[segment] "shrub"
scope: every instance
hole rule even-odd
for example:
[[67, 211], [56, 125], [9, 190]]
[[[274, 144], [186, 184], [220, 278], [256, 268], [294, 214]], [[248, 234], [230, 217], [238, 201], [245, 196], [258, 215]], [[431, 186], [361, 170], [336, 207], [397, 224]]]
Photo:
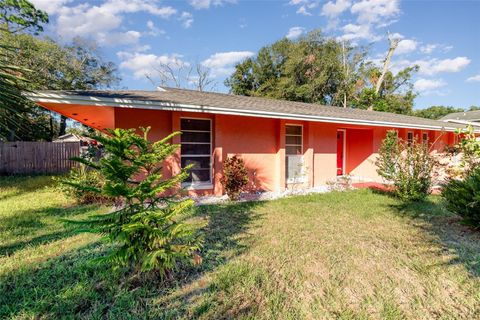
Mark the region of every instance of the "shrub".
[[[108, 203], [113, 202], [113, 199], [94, 191], [88, 190], [89, 189], [101, 189], [105, 183], [103, 177], [98, 171], [90, 169], [89, 167], [81, 163], [79, 166], [71, 169], [68, 175], [65, 179], [60, 180], [60, 190], [65, 193], [69, 197], [75, 199], [76, 202], [81, 204], [104, 203]], [[87, 189], [80, 189], [72, 186], [73, 185], [82, 185], [89, 188]]]
[[241, 193], [248, 183], [248, 173], [243, 160], [237, 156], [233, 156], [226, 159], [223, 164], [223, 175], [221, 179], [221, 182], [228, 196], [232, 200], [238, 200]]
[[469, 171], [476, 169], [480, 164], [480, 141], [478, 141], [472, 126], [468, 126], [467, 129], [457, 130], [456, 134], [459, 136], [460, 140], [459, 144], [455, 147], [463, 154], [462, 161], [462, 166], [464, 169], [465, 175], [469, 175]]
[[157, 270], [161, 276], [168, 275], [178, 262], [188, 260], [192, 262], [200, 261], [197, 251], [200, 244], [195, 230], [182, 219], [192, 210], [193, 200], [180, 201], [169, 195], [187, 177], [189, 168], [182, 169], [180, 173], [170, 178], [162, 178], [162, 165], [165, 159], [173, 154], [178, 147], [168, 142], [174, 134], [154, 143], [148, 141], [147, 137], [149, 129], [142, 129], [144, 134], [140, 136], [132, 129], [127, 130], [119, 129], [111, 130], [109, 137], [94, 137], [104, 145], [105, 155], [97, 163], [80, 157], [76, 160], [98, 172], [104, 179], [104, 185], [97, 187], [70, 181], [66, 183], [80, 191], [86, 191], [121, 200], [122, 206], [107, 214], [93, 216], [82, 222], [90, 231], [104, 234], [115, 246], [104, 259], [115, 265], [129, 265], [144, 271]]
[[477, 168], [469, 172], [469, 174], [462, 180], [451, 179], [444, 187], [442, 192], [442, 196], [446, 203], [446, 208], [450, 211], [456, 213], [462, 217], [465, 223], [476, 227], [480, 227], [480, 168]]
[[432, 182], [431, 174], [434, 163], [433, 159], [429, 153], [428, 145], [424, 143], [420, 143], [415, 139], [411, 142], [404, 141], [399, 138], [396, 131], [388, 131], [379, 151], [379, 156], [376, 162], [378, 174], [394, 184], [394, 192], [398, 197], [404, 201], [417, 201], [426, 197], [429, 193]]

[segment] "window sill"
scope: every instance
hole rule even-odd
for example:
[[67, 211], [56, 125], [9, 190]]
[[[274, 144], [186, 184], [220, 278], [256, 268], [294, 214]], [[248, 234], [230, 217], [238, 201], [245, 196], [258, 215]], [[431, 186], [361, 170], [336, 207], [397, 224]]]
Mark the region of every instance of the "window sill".
[[192, 183], [182, 183], [182, 188], [186, 190], [206, 190], [213, 189], [213, 184], [209, 182], [205, 182], [207, 183], [190, 184]]

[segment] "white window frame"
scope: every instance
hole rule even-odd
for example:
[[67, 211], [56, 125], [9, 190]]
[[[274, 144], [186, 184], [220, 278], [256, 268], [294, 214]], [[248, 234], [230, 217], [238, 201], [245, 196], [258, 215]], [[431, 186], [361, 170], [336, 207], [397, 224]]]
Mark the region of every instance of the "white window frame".
[[[209, 121], [210, 127], [209, 133], [210, 133], [210, 143], [202, 142], [185, 142], [187, 143], [180, 142], [180, 144], [201, 145], [210, 144], [209, 153], [208, 158], [209, 156], [209, 181], [195, 182], [182, 182], [182, 188], [191, 189], [195, 189], [199, 190], [204, 189], [209, 189], [213, 187], [212, 179], [213, 163], [212, 158], [213, 142], [213, 138], [212, 119], [208, 118], [186, 117], [180, 117], [180, 132], [208, 132], [203, 130], [182, 130], [181, 123], [182, 119], [199, 120]], [[208, 155], [183, 155], [180, 151], [180, 168], [182, 161], [182, 157], [190, 157], [188, 158], [197, 157], [201, 157], [205, 158]]]
[[[291, 146], [296, 147], [300, 145], [296, 144], [287, 144], [286, 141], [286, 137], [289, 136], [301, 137], [301, 145], [300, 143], [301, 150], [301, 154], [297, 155], [296, 156], [301, 156], [302, 158], [302, 171], [306, 170], [305, 169], [305, 165], [304, 161], [305, 161], [303, 153], [304, 153], [304, 128], [303, 124], [290, 123], [286, 123], [285, 125], [285, 161], [288, 161], [286, 160], [288, 156], [294, 156], [296, 155], [291, 155], [287, 154], [286, 150], [287, 148], [286, 147]], [[286, 177], [286, 183], [289, 184], [299, 184], [307, 182], [308, 176], [305, 172], [300, 177], [296, 179], [294, 178], [290, 178]], [[301, 133], [300, 135], [296, 134], [287, 134], [286, 129], [289, 126], [293, 126], [300, 127], [301, 129]], [[285, 174], [287, 177], [288, 175], [287, 168], [286, 167]]]
[[[304, 142], [303, 135], [304, 134], [303, 129], [303, 125], [301, 124], [296, 124], [286, 123], [285, 126], [285, 147], [290, 146], [298, 146], [298, 144], [287, 144], [286, 141], [286, 137], [289, 136], [293, 136], [297, 137], [300, 136], [301, 138], [301, 145], [300, 143], [301, 149], [301, 154], [303, 155], [303, 147]], [[291, 134], [287, 134], [286, 131], [286, 127], [289, 126], [296, 126], [301, 128], [301, 134], [299, 135]], [[286, 152], [286, 147], [285, 150]]]
[[338, 131], [342, 131], [343, 133], [343, 151], [342, 168], [342, 176], [344, 176], [346, 171], [346, 137], [347, 133], [346, 129], [337, 129], [337, 133]]

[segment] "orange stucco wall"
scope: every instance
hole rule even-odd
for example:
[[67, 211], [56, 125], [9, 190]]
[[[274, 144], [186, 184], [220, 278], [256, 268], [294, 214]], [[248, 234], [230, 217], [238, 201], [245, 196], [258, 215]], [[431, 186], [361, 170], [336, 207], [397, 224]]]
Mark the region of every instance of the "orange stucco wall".
[[[285, 176], [285, 125], [290, 124], [299, 124], [303, 126], [303, 153], [308, 180], [301, 186], [308, 187], [320, 186], [336, 178], [337, 152], [337, 130], [341, 129], [345, 130], [345, 173], [366, 181], [382, 181], [376, 172], [375, 161], [382, 141], [390, 127], [375, 127], [299, 121], [253, 117], [200, 113], [191, 113], [171, 111], [87, 106], [78, 106], [46, 105], [46, 107], [87, 124], [93, 122], [101, 124], [102, 128], [134, 128], [150, 126], [151, 130], [149, 137], [153, 140], [159, 140], [175, 131], [180, 131], [180, 117], [207, 118], [212, 120], [212, 183], [211, 188], [187, 191], [194, 195], [211, 194], [219, 195], [224, 192], [220, 182], [223, 161], [229, 156], [240, 155], [244, 160], [249, 173], [249, 190], [281, 191], [287, 187]], [[422, 132], [428, 132], [432, 150], [442, 150], [445, 146], [454, 144], [454, 134], [436, 131], [411, 130], [398, 128], [400, 138], [407, 139], [407, 131], [413, 131], [417, 139], [422, 139]], [[167, 176], [180, 171], [180, 151], [165, 163], [163, 173]], [[180, 142], [179, 135], [173, 139], [174, 144]]]

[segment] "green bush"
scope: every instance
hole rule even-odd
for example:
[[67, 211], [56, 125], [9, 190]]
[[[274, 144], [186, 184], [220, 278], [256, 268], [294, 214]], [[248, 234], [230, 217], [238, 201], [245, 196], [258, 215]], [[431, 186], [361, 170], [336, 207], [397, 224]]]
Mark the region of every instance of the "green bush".
[[232, 200], [238, 200], [241, 193], [248, 183], [248, 173], [243, 160], [237, 156], [233, 156], [226, 159], [223, 164], [223, 175], [221, 179], [221, 182], [228, 196]]
[[[80, 165], [71, 169], [68, 175], [65, 179], [61, 179], [59, 187], [61, 191], [65, 193], [69, 197], [75, 199], [76, 202], [81, 204], [104, 203], [111, 203], [114, 199], [112, 198], [94, 191], [88, 189], [101, 189], [105, 182], [100, 172], [91, 169], [83, 164]], [[89, 188], [87, 189], [81, 189], [71, 186], [74, 185], [82, 185]]]
[[376, 162], [378, 174], [385, 179], [393, 183], [393, 191], [398, 197], [404, 201], [417, 201], [423, 199], [429, 194], [432, 181], [431, 175], [434, 163], [434, 161], [429, 152], [427, 144], [418, 142], [416, 139], [410, 142], [404, 141], [399, 138], [396, 131], [388, 131], [379, 151], [379, 156]]
[[476, 227], [480, 227], [480, 168], [477, 168], [469, 172], [469, 174], [462, 180], [458, 180], [452, 179], [445, 185], [442, 192], [442, 196], [446, 203], [446, 208], [450, 211], [455, 213], [461, 216], [465, 223]]
[[200, 245], [196, 230], [184, 221], [193, 208], [193, 200], [177, 200], [175, 193], [180, 184], [188, 175], [187, 168], [182, 169], [180, 173], [169, 178], [162, 177], [162, 166], [165, 160], [172, 155], [179, 146], [168, 143], [174, 134], [156, 142], [150, 142], [147, 137], [149, 129], [143, 129], [143, 135], [136, 134], [134, 129], [117, 129], [109, 131], [109, 136], [94, 137], [104, 146], [105, 154], [97, 163], [81, 157], [76, 160], [98, 172], [104, 180], [103, 185], [93, 187], [87, 184], [70, 181], [65, 182], [79, 191], [93, 192], [99, 195], [117, 199], [121, 205], [112, 212], [94, 216], [82, 222], [92, 232], [104, 234], [108, 240], [114, 244], [113, 249], [104, 259], [113, 264], [129, 266], [142, 271], [158, 271], [161, 276], [167, 275], [177, 266], [177, 262], [188, 261], [195, 263], [201, 261], [197, 251]]

